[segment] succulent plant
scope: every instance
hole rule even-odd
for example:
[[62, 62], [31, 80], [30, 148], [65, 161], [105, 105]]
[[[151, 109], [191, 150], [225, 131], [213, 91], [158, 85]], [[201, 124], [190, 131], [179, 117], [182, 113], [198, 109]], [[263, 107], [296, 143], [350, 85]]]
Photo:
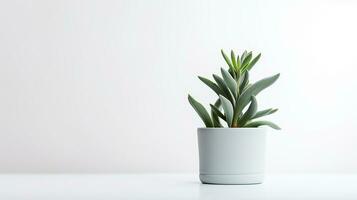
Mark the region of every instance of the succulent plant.
[[270, 77], [265, 78], [254, 83], [249, 83], [249, 72], [261, 57], [261, 53], [253, 58], [252, 52], [244, 51], [241, 56], [235, 54], [232, 49], [230, 58], [221, 50], [222, 55], [228, 65], [228, 70], [221, 68], [221, 77], [215, 74], [213, 76], [214, 82], [201, 76], [197, 77], [217, 94], [217, 100], [212, 104], [210, 104], [211, 112], [209, 113], [202, 104], [197, 101], [190, 95], [188, 95], [188, 101], [203, 121], [206, 127], [223, 127], [221, 120], [225, 121], [228, 127], [234, 128], [241, 127], [257, 127], [265, 125], [275, 129], [280, 129], [280, 127], [272, 122], [263, 120], [258, 120], [258, 118], [275, 113], [278, 109], [271, 108], [258, 111], [257, 106], [258, 108], [256, 97], [260, 92], [274, 83], [278, 79], [280, 75], [279, 73]]

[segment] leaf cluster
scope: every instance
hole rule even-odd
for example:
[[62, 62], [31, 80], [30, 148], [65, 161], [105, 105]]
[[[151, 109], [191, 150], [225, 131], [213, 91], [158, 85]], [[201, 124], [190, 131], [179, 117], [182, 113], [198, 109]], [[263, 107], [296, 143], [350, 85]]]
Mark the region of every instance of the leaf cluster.
[[260, 80], [254, 83], [249, 83], [249, 72], [261, 57], [261, 53], [254, 57], [253, 56], [252, 52], [244, 51], [241, 56], [235, 54], [232, 49], [230, 57], [229, 58], [222, 49], [221, 53], [228, 66], [228, 70], [221, 68], [221, 76], [214, 74], [212, 76], [214, 81], [208, 79], [200, 76], [198, 78], [217, 94], [217, 100], [212, 104], [210, 104], [211, 111], [209, 113], [203, 105], [197, 101], [190, 95], [188, 95], [188, 100], [191, 105], [198, 114], [204, 123], [206, 127], [223, 127], [220, 121], [224, 121], [228, 127], [234, 128], [239, 127], [257, 127], [265, 125], [275, 129], [280, 129], [280, 127], [272, 122], [263, 120], [258, 120], [258, 118], [275, 113], [278, 109], [271, 108], [258, 111], [258, 106], [256, 96], [263, 90], [270, 86], [279, 78], [280, 74], [277, 74]]

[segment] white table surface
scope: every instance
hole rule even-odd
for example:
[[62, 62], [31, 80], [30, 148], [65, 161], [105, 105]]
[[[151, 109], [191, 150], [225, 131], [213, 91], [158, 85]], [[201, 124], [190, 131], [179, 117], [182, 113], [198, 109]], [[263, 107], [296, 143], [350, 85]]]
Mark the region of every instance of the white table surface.
[[261, 200], [268, 199], [280, 199], [284, 200], [299, 199], [305, 200], [312, 199], [316, 200], [321, 199], [325, 200], [334, 199], [339, 200], [352, 199], [357, 200], [357, 174], [275, 174], [267, 175], [265, 183], [257, 185], [211, 185], [201, 184], [198, 180], [198, 175], [184, 174], [56, 174], [11, 174], [7, 175], [0, 175], [0, 200], [25, 199], [47, 200], [64, 199], [99, 199], [103, 200], [110, 199], [122, 200], [133, 199], [153, 199], [158, 200], [163, 199], [167, 200], [180, 199], [219, 199], [226, 200], [233, 199], [237, 200], [252, 199], [257, 199]]

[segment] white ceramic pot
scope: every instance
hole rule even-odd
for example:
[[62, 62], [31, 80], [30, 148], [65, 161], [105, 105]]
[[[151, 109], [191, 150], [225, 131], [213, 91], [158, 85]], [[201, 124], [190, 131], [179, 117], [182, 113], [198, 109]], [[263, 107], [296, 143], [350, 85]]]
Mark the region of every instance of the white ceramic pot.
[[256, 184], [263, 183], [265, 163], [265, 146], [266, 128], [198, 128], [199, 163], [200, 167], [200, 179], [202, 183], [221, 184]]

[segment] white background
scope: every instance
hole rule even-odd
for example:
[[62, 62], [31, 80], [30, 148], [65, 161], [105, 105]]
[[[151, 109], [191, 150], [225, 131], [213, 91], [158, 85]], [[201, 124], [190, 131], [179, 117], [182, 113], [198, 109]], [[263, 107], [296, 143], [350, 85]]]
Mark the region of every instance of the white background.
[[186, 100], [189, 93], [206, 105], [215, 99], [214, 94], [196, 78], [196, 74], [210, 77], [212, 73], [219, 73], [219, 68], [226, 65], [220, 55], [219, 49], [242, 51], [246, 49], [262, 53], [262, 58], [252, 71], [252, 79], [256, 80], [280, 72], [281, 76], [278, 82], [257, 97], [260, 108], [278, 107], [280, 111], [269, 118], [283, 127], [282, 131], [271, 131], [268, 139], [267, 172], [357, 172], [357, 101], [356, 88], [357, 4], [353, 1], [265, 1], [261, 0], [243, 1], [143, 1], [66, 1], [54, 0], [20, 1], [0, 0], [0, 172], [197, 172], [198, 164], [196, 129], [203, 124]]

